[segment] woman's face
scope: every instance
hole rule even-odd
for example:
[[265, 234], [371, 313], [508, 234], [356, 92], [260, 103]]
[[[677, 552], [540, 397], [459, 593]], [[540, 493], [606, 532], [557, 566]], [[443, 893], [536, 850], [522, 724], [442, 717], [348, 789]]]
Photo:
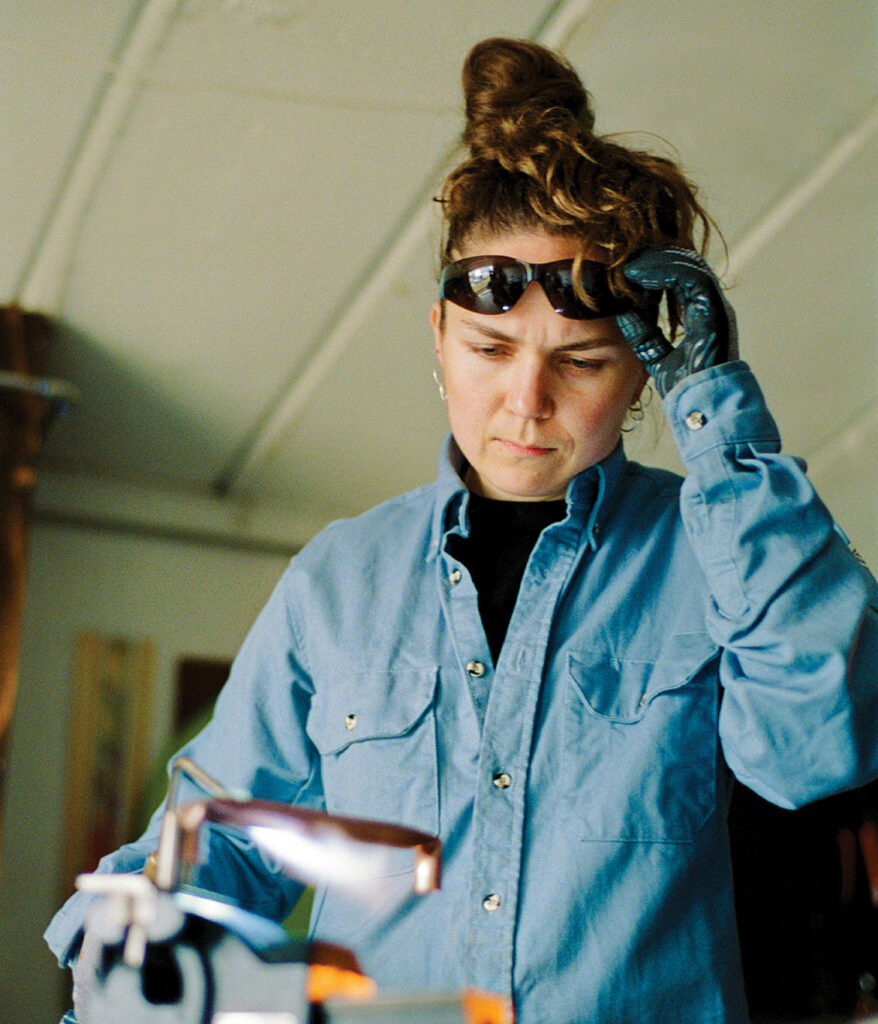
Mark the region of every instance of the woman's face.
[[[477, 494], [505, 500], [537, 501], [563, 498], [571, 478], [608, 455], [616, 446], [627, 409], [633, 404], [647, 379], [644, 369], [622, 336], [613, 317], [591, 320], [572, 320], [555, 313], [539, 283], [532, 281], [519, 301], [506, 313], [491, 315], [470, 312], [446, 300], [443, 324], [439, 302], [431, 310], [436, 355], [443, 370], [451, 431], [470, 466], [466, 485]], [[573, 239], [536, 232], [481, 237], [469, 242], [459, 258], [483, 254], [505, 255], [538, 264], [577, 256], [577, 243]]]

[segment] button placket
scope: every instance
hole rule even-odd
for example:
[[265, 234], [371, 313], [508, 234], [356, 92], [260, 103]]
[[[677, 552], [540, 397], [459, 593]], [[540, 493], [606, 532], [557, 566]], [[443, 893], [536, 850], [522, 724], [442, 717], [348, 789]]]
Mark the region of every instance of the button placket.
[[[486, 990], [512, 993], [514, 934], [523, 859], [526, 777], [549, 632], [553, 619], [552, 610], [575, 562], [586, 554], [581, 530], [558, 531], [530, 561], [520, 587], [518, 605], [510, 621], [503, 652], [495, 664], [486, 658], [490, 688], [468, 675], [471, 691], [488, 698], [479, 755], [479, 778], [473, 810], [473, 845], [470, 892], [467, 907], [467, 938], [465, 954], [473, 982]], [[467, 657], [482, 650], [481, 646], [460, 645], [463, 667], [467, 666]]]

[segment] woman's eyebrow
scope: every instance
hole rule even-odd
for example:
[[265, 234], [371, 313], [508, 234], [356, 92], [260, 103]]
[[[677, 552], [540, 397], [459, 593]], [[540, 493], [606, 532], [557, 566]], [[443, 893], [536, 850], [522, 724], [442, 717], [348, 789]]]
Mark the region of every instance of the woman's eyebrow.
[[[622, 338], [601, 334], [597, 337], [576, 339], [564, 342], [552, 347], [559, 351], [582, 351], [597, 348], [611, 347], [615, 348], [624, 346], [626, 344]], [[477, 321], [464, 317], [461, 321], [463, 325], [490, 339], [511, 344], [519, 344], [521, 340], [519, 336], [507, 332], [481, 321]]]
[[494, 340], [505, 341], [511, 343], [516, 343], [520, 340], [515, 336], [496, 328], [482, 322], [463, 317], [461, 320], [462, 325], [481, 334]]
[[610, 347], [614, 348], [623, 347], [627, 344], [624, 340], [615, 337], [607, 336], [598, 337], [565, 343], [557, 346], [557, 349], [563, 351], [581, 351], [599, 348], [605, 348]]

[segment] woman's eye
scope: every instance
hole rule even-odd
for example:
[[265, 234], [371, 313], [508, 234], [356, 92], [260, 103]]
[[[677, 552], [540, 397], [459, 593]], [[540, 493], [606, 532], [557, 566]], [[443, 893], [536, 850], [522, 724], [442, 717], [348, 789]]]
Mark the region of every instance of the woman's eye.
[[573, 368], [579, 370], [595, 370], [600, 368], [603, 364], [603, 360], [588, 359], [570, 356], [566, 360], [567, 364]]

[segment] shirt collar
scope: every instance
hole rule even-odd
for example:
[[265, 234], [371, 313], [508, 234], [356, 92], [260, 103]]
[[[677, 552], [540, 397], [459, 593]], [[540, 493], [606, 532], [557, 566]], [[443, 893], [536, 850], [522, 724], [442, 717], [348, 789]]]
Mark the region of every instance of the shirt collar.
[[[612, 497], [622, 476], [626, 460], [621, 439], [615, 448], [605, 459], [585, 470], [572, 480], [567, 491], [567, 522], [582, 527], [593, 550], [598, 547], [600, 534], [612, 506]], [[440, 552], [444, 535], [453, 530], [466, 537], [469, 529], [467, 518], [468, 493], [463, 478], [467, 462], [453, 438], [449, 433], [440, 455], [428, 558], [435, 558]]]
[[457, 523], [460, 532], [465, 535], [468, 531], [466, 509], [468, 492], [463, 480], [467, 462], [452, 436], [449, 434], [440, 454], [429, 554], [431, 558], [438, 554], [444, 534]]
[[613, 497], [618, 487], [626, 462], [621, 437], [614, 450], [601, 461], [585, 470], [572, 480], [567, 493], [568, 518], [583, 525], [585, 535], [592, 550], [596, 550], [600, 543], [599, 539], [613, 506]]

